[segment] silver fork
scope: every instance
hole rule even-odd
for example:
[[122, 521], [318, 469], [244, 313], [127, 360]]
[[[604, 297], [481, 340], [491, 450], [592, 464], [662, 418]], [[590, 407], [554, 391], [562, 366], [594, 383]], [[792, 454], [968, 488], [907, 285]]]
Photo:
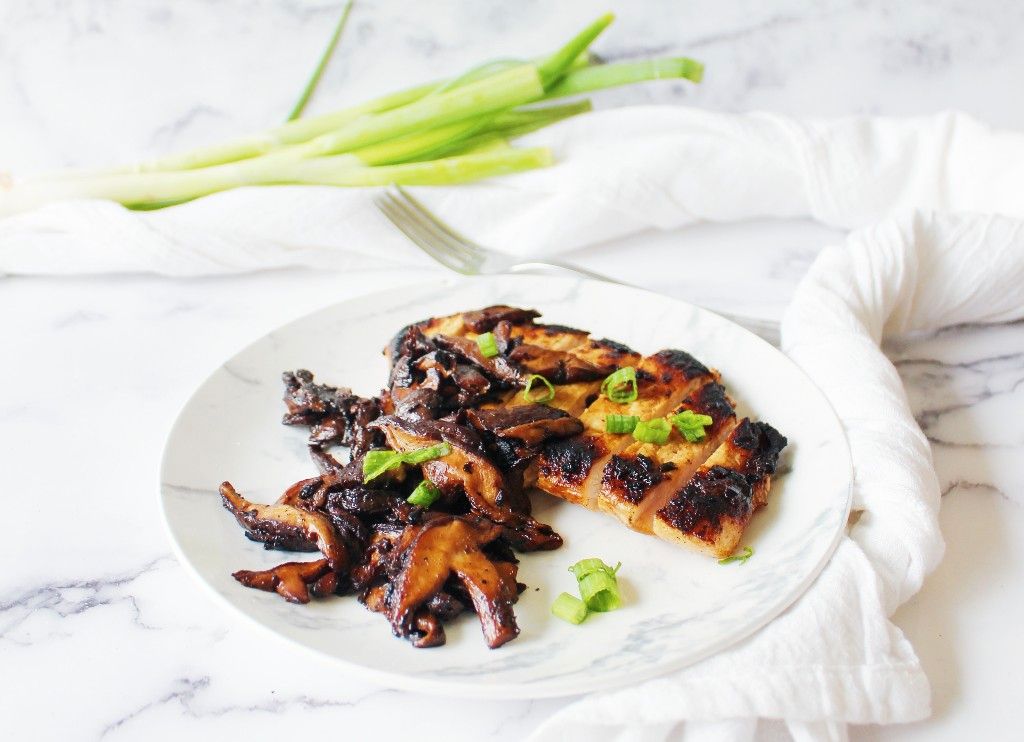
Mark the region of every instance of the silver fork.
[[[477, 244], [460, 234], [434, 214], [423, 204], [399, 185], [391, 185], [377, 193], [374, 198], [376, 206], [393, 224], [428, 255], [443, 266], [464, 275], [480, 275], [504, 273], [526, 273], [559, 270], [614, 284], [630, 285], [606, 275], [556, 260], [536, 261], [523, 261]], [[780, 336], [778, 322], [721, 312], [717, 313], [751, 331], [775, 346], [779, 345]]]

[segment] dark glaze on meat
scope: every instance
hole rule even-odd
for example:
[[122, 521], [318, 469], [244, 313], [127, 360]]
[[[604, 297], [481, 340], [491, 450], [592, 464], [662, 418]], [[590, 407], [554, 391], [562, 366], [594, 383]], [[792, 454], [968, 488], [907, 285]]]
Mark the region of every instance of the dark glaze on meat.
[[575, 487], [580, 485], [588, 476], [595, 461], [605, 455], [607, 451], [601, 439], [591, 436], [579, 436], [572, 438], [550, 442], [544, 448], [544, 452], [540, 462], [540, 472], [545, 478], [563, 485]]
[[664, 520], [677, 530], [710, 543], [717, 539], [723, 527], [723, 518], [744, 523], [750, 516], [754, 509], [752, 485], [742, 473], [719, 466], [715, 466], [710, 469], [698, 472], [677, 496], [671, 500], [659, 513]]
[[614, 454], [602, 472], [602, 485], [604, 489], [631, 503], [638, 504], [650, 489], [665, 477], [660, 465], [646, 456], [640, 455], [625, 457]]
[[736, 447], [748, 450], [750, 454], [742, 471], [749, 481], [756, 482], [761, 480], [775, 472], [780, 453], [788, 444], [788, 440], [766, 422], [752, 422], [745, 419], [737, 428], [731, 438]]
[[717, 382], [711, 382], [703, 386], [693, 395], [684, 400], [681, 407], [691, 410], [696, 413], [708, 415], [714, 420], [710, 430], [713, 430], [723, 421], [735, 415], [733, 403], [728, 397], [725, 387]]
[[666, 349], [654, 354], [650, 358], [665, 368], [661, 376], [661, 382], [668, 383], [673, 380], [672, 371], [680, 373], [688, 380], [703, 376], [710, 375], [710, 370], [702, 363], [685, 351], [674, 349]]
[[786, 444], [786, 439], [768, 424], [744, 419], [683, 488], [658, 511], [653, 530], [662, 538], [695, 544], [720, 557], [732, 553], [754, 511], [766, 503], [772, 474], [775, 470], [780, 453]]

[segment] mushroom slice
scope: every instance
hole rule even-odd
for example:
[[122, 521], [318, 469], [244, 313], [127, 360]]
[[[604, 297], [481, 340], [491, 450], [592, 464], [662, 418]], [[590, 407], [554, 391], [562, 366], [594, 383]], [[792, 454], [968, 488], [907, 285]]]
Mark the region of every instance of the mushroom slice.
[[488, 432], [500, 438], [515, 439], [528, 446], [538, 446], [546, 440], [574, 435], [582, 431], [583, 426], [578, 419], [563, 411], [539, 404], [530, 404], [503, 408], [483, 409], [470, 409], [466, 411], [469, 421], [479, 430]]
[[297, 551], [321, 551], [333, 571], [340, 572], [347, 568], [349, 563], [347, 551], [326, 516], [286, 504], [267, 505], [252, 503], [239, 494], [229, 482], [223, 482], [219, 489], [224, 507], [233, 514], [250, 539], [264, 543], [266, 547]]
[[288, 411], [282, 419], [284, 424], [310, 426], [310, 444], [327, 445], [338, 444], [351, 446], [355, 453], [363, 452], [374, 444], [373, 435], [367, 432], [366, 424], [381, 414], [379, 398], [360, 398], [349, 389], [316, 383], [313, 374], [307, 370], [301, 369], [294, 372], [285, 372], [282, 376], [285, 386], [284, 400]]
[[499, 322], [507, 322], [512, 325], [531, 324], [533, 320], [540, 316], [540, 313], [532, 309], [525, 309], [501, 305], [494, 305], [480, 310], [464, 312], [462, 316], [464, 326], [469, 330], [476, 333], [481, 333], [493, 330]]
[[511, 506], [517, 499], [502, 474], [490, 460], [478, 435], [470, 428], [444, 420], [414, 421], [385, 416], [371, 424], [384, 432], [389, 445], [393, 450], [403, 453], [424, 448], [442, 441], [449, 443], [451, 450], [447, 455], [421, 464], [424, 476], [445, 493], [462, 488], [474, 512], [506, 527], [506, 535], [516, 548], [525, 551], [556, 549], [562, 544], [561, 537], [548, 526], [514, 510]]
[[442, 590], [450, 576], [458, 580], [477, 613], [487, 645], [495, 649], [519, 634], [512, 606], [518, 595], [514, 572], [506, 567], [500, 569], [482, 552], [482, 547], [499, 537], [502, 531], [498, 526], [451, 516], [431, 520], [415, 529], [404, 548], [396, 556], [399, 572], [392, 584], [388, 602], [388, 617], [397, 636], [409, 636], [422, 630], [417, 624], [420, 617], [420, 609]]
[[337, 572], [333, 572], [327, 558], [310, 562], [290, 562], [279, 565], [268, 570], [259, 571], [239, 570], [231, 575], [244, 586], [272, 592], [276, 592], [290, 602], [304, 604], [310, 602], [311, 594], [320, 597], [324, 597], [334, 592], [338, 584]]
[[604, 379], [615, 367], [599, 367], [569, 352], [547, 348], [538, 345], [522, 344], [515, 347], [508, 355], [508, 359], [528, 373], [541, 375], [554, 384], [571, 383]]
[[473, 339], [440, 334], [432, 338], [436, 345], [462, 358], [469, 363], [480, 369], [486, 376], [513, 387], [520, 386], [523, 379], [522, 369], [501, 355], [490, 357], [484, 356], [477, 342]]

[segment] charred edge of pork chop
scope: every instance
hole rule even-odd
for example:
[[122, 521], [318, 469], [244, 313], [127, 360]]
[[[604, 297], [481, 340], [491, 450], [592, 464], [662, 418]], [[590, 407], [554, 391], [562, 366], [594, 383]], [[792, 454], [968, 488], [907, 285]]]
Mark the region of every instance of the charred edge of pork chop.
[[767, 423], [744, 419], [733, 431], [729, 437], [694, 476], [656, 515], [653, 525], [654, 533], [662, 538], [722, 557], [727, 556], [736, 548], [755, 509], [766, 504], [772, 474], [775, 470], [780, 453], [787, 444], [787, 440]]
[[673, 413], [679, 413], [687, 411], [712, 417], [712, 424], [704, 430], [707, 433], [715, 430], [729, 419], [735, 417], [735, 405], [728, 395], [723, 385], [716, 381], [705, 384], [693, 394], [686, 398]]
[[538, 461], [536, 486], [543, 491], [573, 503], [589, 507], [588, 494], [585, 484], [594, 469], [596, 463], [608, 455], [609, 450], [603, 437], [586, 434], [547, 443]]
[[658, 512], [654, 522], [654, 533], [662, 538], [721, 557], [728, 555], [735, 549], [754, 510], [753, 487], [742, 473], [720, 466], [714, 466], [697, 473], [685, 487]]
[[654, 354], [646, 359], [652, 363], [660, 372], [660, 381], [664, 383], [677, 383], [681, 379], [687, 381], [713, 374], [712, 370], [688, 353], [677, 349], [665, 349]]
[[[746, 420], [737, 427], [730, 439], [737, 449], [742, 449], [749, 452], [742, 465], [742, 471], [755, 486], [756, 491], [755, 504], [760, 507], [766, 504], [771, 475], [775, 473], [780, 455], [788, 444], [788, 440], [767, 422], [752, 422]], [[758, 483], [765, 483], [758, 489]]]
[[635, 506], [639, 505], [650, 490], [665, 479], [665, 475], [660, 464], [651, 458], [642, 454], [634, 455], [613, 455], [602, 472], [602, 493], [614, 494], [615, 498]]

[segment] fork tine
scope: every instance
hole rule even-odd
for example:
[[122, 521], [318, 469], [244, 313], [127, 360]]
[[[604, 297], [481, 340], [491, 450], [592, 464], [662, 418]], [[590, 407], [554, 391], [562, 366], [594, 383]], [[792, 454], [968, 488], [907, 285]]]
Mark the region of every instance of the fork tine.
[[459, 273], [470, 274], [474, 273], [459, 257], [445, 251], [433, 240], [422, 233], [417, 225], [409, 221], [407, 217], [387, 200], [375, 197], [375, 203], [387, 219], [430, 257], [442, 265]]
[[481, 258], [485, 256], [487, 250], [481, 246], [473, 242], [442, 221], [421, 202], [398, 184], [394, 184], [391, 189], [392, 194], [397, 193], [399, 198], [413, 209], [424, 219], [432, 224], [436, 229], [461, 245], [473, 254]]
[[454, 257], [469, 265], [479, 266], [483, 260], [483, 256], [468, 249], [449, 234], [441, 230], [431, 221], [425, 218], [422, 214], [408, 204], [388, 194], [389, 204], [401, 213], [404, 218], [416, 226], [422, 234], [433, 241], [437, 248], [452, 253]]

